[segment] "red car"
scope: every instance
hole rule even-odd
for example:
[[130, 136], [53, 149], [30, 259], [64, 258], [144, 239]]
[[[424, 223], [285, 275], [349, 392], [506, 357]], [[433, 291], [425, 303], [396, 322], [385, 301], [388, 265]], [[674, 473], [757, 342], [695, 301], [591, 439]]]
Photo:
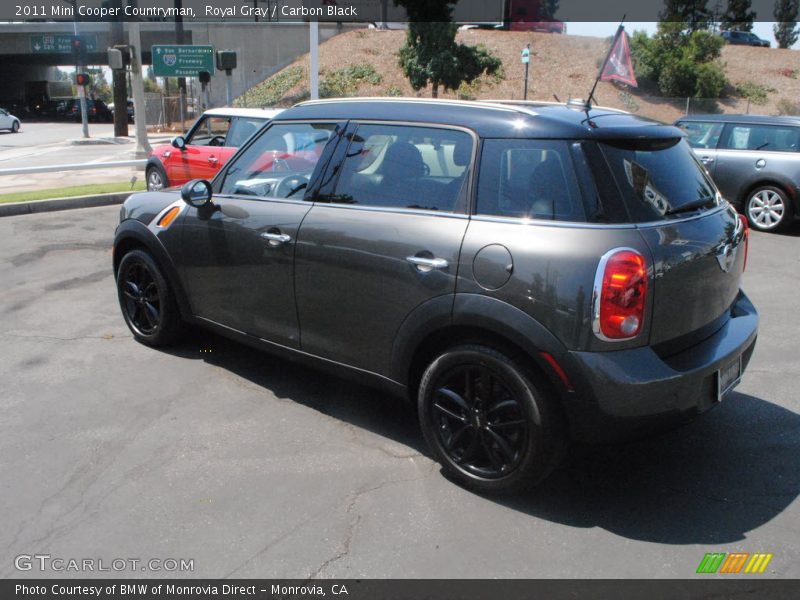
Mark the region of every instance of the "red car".
[[211, 180], [242, 144], [281, 110], [275, 109], [218, 108], [206, 111], [185, 136], [176, 136], [170, 143], [156, 147], [148, 159], [146, 170], [147, 189], [151, 191], [182, 185], [188, 181], [197, 178]]

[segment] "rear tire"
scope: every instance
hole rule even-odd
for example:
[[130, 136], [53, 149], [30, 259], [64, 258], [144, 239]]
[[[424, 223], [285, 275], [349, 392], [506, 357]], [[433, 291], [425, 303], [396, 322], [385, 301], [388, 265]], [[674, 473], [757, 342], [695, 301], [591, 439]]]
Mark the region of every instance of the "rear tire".
[[162, 168], [156, 165], [152, 165], [147, 168], [146, 175], [147, 191], [158, 191], [169, 187], [166, 174]]
[[783, 230], [790, 225], [794, 217], [794, 208], [790, 199], [782, 189], [772, 186], [761, 186], [751, 191], [745, 200], [744, 211], [750, 227], [759, 231], [770, 232]]
[[140, 250], [132, 250], [123, 257], [118, 268], [117, 281], [118, 298], [125, 322], [137, 340], [151, 346], [163, 346], [172, 343], [180, 333], [182, 322], [172, 289], [156, 262], [147, 252]]
[[523, 366], [522, 362], [486, 346], [476, 345], [460, 345], [447, 350], [432, 361], [422, 376], [418, 398], [419, 420], [425, 438], [435, 457], [450, 477], [466, 487], [485, 493], [505, 493], [523, 490], [544, 480], [560, 462], [567, 444], [566, 432], [559, 410], [546, 383]]

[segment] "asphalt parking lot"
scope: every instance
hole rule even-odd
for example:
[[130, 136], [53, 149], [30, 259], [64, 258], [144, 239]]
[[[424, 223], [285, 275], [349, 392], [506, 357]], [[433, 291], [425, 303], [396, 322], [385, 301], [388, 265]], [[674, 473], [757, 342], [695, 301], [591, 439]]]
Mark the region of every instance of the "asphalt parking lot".
[[785, 235], [752, 234], [744, 286], [761, 313], [760, 338], [749, 370], [735, 393], [705, 417], [677, 431], [644, 441], [622, 445], [573, 448], [563, 468], [539, 489], [523, 497], [500, 500], [473, 495], [445, 479], [428, 456], [410, 408], [377, 392], [265, 355], [210, 334], [195, 332], [177, 347], [161, 352], [133, 342], [119, 313], [110, 264], [110, 246], [119, 208], [109, 207], [0, 218], [0, 577], [95, 576], [102, 573], [17, 571], [14, 558], [20, 555], [46, 554], [65, 559], [192, 559], [193, 572], [123, 570], [119, 576], [246, 577], [439, 577], [466, 578], [521, 577], [690, 578], [706, 552], [767, 552], [775, 554], [764, 577], [800, 577], [800, 245], [800, 227]]

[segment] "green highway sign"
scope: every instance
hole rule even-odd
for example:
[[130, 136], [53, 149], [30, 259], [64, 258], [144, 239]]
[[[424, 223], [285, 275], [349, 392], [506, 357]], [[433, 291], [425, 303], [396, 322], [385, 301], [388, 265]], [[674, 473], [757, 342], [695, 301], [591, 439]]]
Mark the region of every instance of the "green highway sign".
[[[30, 35], [30, 44], [31, 52], [35, 54], [52, 53], [68, 54], [72, 53], [72, 41], [75, 36], [67, 33], [58, 33], [52, 34]], [[97, 36], [93, 34], [84, 34], [77, 36], [82, 40], [85, 51], [90, 52], [96, 51], [97, 47]]]
[[197, 77], [199, 72], [206, 71], [210, 74], [214, 75], [214, 47], [210, 45], [153, 45], [151, 50], [153, 71], [155, 76], [164, 77]]

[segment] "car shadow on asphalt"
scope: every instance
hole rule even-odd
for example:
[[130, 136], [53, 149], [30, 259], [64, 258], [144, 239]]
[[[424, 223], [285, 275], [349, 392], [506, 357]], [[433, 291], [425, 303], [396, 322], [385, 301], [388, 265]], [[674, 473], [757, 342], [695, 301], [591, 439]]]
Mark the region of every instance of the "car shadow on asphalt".
[[[629, 539], [668, 544], [722, 544], [743, 540], [749, 532], [773, 520], [800, 495], [800, 415], [756, 396], [734, 392], [719, 406], [680, 429], [642, 440], [613, 445], [573, 446], [561, 467], [536, 489], [512, 497], [489, 497], [492, 501], [533, 517], [580, 528], [599, 527]], [[182, 345], [165, 351], [184, 358], [201, 359], [237, 375], [282, 397], [430, 456], [417, 424], [415, 410], [409, 403], [389, 395], [286, 360], [279, 359], [211, 333], [193, 330]], [[211, 348], [212, 352], [200, 352], [197, 348]]]

